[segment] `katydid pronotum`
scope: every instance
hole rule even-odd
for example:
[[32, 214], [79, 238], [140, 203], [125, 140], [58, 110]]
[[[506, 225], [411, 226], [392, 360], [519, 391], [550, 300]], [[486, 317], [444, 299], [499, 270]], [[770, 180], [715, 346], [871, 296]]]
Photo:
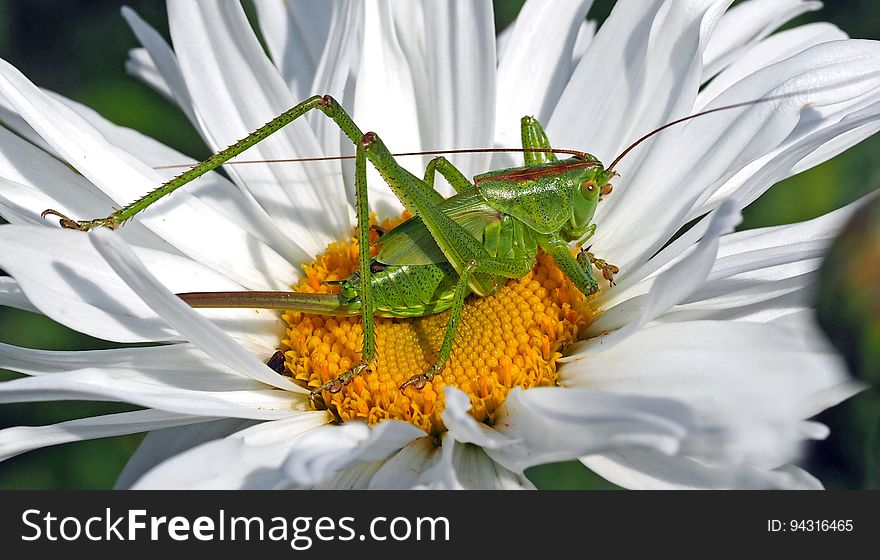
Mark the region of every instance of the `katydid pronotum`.
[[[420, 389], [442, 369], [452, 353], [453, 342], [467, 295], [485, 296], [495, 293], [508, 279], [521, 278], [534, 267], [539, 248], [551, 256], [561, 271], [587, 297], [600, 289], [592, 270], [594, 265], [611, 285], [619, 268], [583, 250], [573, 257], [568, 244], [582, 245], [596, 232], [596, 224], [591, 223], [601, 195], [610, 194], [615, 165], [638, 144], [669, 126], [709, 113], [781, 98], [788, 95], [760, 99], [707, 110], [667, 123], [636, 140], [606, 168], [596, 157], [580, 151], [553, 149], [540, 123], [530, 116], [521, 120], [522, 149], [452, 150], [448, 152], [489, 151], [522, 151], [525, 166], [482, 173], [471, 181], [441, 155], [430, 161], [422, 180], [402, 167], [375, 132], [363, 133], [336, 100], [329, 96], [314, 96], [298, 104], [234, 144], [185, 171], [138, 200], [102, 218], [78, 222], [50, 208], [42, 216], [57, 216], [62, 227], [86, 231], [100, 226], [115, 229], [159, 199], [221, 165], [315, 108], [334, 121], [355, 146], [355, 179], [359, 270], [340, 282], [339, 294], [313, 294], [294, 292], [194, 292], [177, 295], [193, 307], [290, 309], [315, 314], [361, 316], [364, 332], [361, 363], [311, 391], [313, 402], [326, 390], [333, 394], [373, 365], [376, 357], [374, 317], [418, 317], [451, 310], [436, 362], [427, 371], [417, 372], [399, 387]], [[369, 160], [413, 217], [383, 235], [377, 256], [371, 259], [366, 165]], [[440, 173], [457, 193], [446, 199], [433, 187], [436, 173]], [[568, 153], [571, 157], [560, 161], [554, 153]]]

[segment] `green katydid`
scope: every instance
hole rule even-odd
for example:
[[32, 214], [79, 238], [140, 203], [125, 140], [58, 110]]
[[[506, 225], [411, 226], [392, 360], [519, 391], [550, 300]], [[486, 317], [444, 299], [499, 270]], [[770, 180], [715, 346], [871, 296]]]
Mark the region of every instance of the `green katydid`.
[[[361, 316], [364, 332], [361, 363], [311, 391], [314, 400], [325, 390], [334, 393], [373, 365], [376, 356], [374, 317], [418, 317], [451, 310], [436, 362], [426, 371], [416, 373], [399, 387], [421, 389], [448, 361], [466, 297], [472, 293], [482, 297], [498, 291], [508, 279], [524, 277], [534, 266], [539, 247], [550, 255], [560, 269], [585, 296], [600, 290], [592, 271], [594, 265], [612, 285], [618, 268], [582, 250], [575, 258], [568, 249], [571, 242], [581, 245], [597, 230], [592, 221], [601, 195], [611, 192], [610, 180], [619, 161], [641, 142], [668, 127], [701, 115], [783, 97], [770, 97], [708, 110], [667, 123], [633, 142], [606, 168], [596, 157], [583, 152], [553, 149], [540, 123], [531, 116], [521, 120], [522, 149], [454, 150], [446, 152], [499, 151], [523, 151], [525, 166], [488, 172], [469, 180], [442, 155], [430, 161], [422, 180], [402, 167], [375, 132], [362, 133], [343, 108], [331, 96], [314, 96], [291, 108], [241, 140], [177, 176], [140, 199], [103, 218], [77, 222], [50, 208], [42, 216], [58, 216], [62, 227], [84, 231], [99, 227], [115, 228], [166, 195], [219, 166], [315, 108], [333, 120], [356, 146], [355, 167], [358, 254], [359, 270], [342, 281], [340, 294], [311, 294], [295, 292], [196, 292], [177, 295], [193, 307], [290, 309], [315, 314]], [[377, 256], [370, 258], [366, 163], [368, 159], [413, 217], [383, 235]], [[440, 173], [457, 192], [445, 200], [433, 187], [436, 173]], [[566, 153], [573, 157], [560, 161], [554, 153]]]

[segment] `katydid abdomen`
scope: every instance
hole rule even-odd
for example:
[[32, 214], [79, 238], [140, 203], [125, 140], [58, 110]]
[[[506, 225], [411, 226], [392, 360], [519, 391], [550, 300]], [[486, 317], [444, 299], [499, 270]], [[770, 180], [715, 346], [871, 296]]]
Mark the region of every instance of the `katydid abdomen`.
[[[429, 315], [447, 310], [452, 306], [458, 275], [453, 267], [448, 262], [429, 265], [386, 266], [379, 271], [373, 273], [371, 281], [374, 295], [374, 311], [377, 316], [384, 317], [408, 318]], [[359, 274], [355, 273], [345, 283], [356, 291], [360, 285]]]
[[[370, 281], [373, 294], [373, 313], [379, 317], [404, 318], [420, 317], [441, 312], [451, 308], [458, 276], [454, 268], [447, 263], [422, 265], [384, 266], [373, 260], [373, 271]], [[362, 299], [360, 274], [356, 272], [338, 283], [343, 288], [336, 294], [297, 292], [266, 292], [256, 291], [229, 293], [223, 292], [192, 292], [178, 295], [193, 308], [208, 308], [222, 306], [226, 308], [251, 308], [280, 309], [335, 316], [356, 316], [361, 314], [363, 304]]]

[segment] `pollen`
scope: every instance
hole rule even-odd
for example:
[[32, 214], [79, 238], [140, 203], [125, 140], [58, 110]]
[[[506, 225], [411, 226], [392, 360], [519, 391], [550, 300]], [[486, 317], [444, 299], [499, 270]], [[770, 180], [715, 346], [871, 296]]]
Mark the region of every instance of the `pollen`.
[[[444, 406], [444, 386], [455, 386], [470, 396], [472, 416], [478, 421], [492, 425], [496, 412], [512, 389], [558, 385], [557, 362], [571, 343], [575, 342], [593, 317], [588, 301], [546, 254], [539, 253], [534, 269], [522, 278], [511, 280], [495, 294], [486, 297], [468, 296], [454, 341], [452, 354], [442, 370], [421, 389], [411, 385], [401, 391], [398, 387], [413, 376], [426, 371], [435, 363], [449, 317], [449, 311], [424, 317], [403, 319], [375, 318], [376, 364], [336, 393], [324, 392], [324, 403], [341, 421], [360, 420], [374, 424], [387, 419], [405, 420], [433, 435], [446, 431], [441, 416]], [[335, 378], [360, 362], [363, 333], [360, 317], [335, 317], [287, 311], [283, 316], [289, 327], [282, 343], [288, 371], [298, 383], [311, 389]], [[304, 277], [292, 288], [297, 291], [331, 293], [340, 288], [323, 282], [345, 278], [358, 269], [358, 247], [354, 235], [349, 241], [332, 243], [315, 261], [304, 265]], [[380, 227], [387, 230], [403, 220], [382, 223]], [[379, 232], [370, 230], [373, 242]]]

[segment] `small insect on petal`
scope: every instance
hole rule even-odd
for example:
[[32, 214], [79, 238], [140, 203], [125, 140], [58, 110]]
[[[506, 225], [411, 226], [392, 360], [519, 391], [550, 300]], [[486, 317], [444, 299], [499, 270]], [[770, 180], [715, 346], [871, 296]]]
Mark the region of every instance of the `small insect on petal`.
[[278, 349], [269, 359], [266, 363], [268, 367], [277, 373], [282, 374], [285, 372], [285, 356], [283, 352]]

